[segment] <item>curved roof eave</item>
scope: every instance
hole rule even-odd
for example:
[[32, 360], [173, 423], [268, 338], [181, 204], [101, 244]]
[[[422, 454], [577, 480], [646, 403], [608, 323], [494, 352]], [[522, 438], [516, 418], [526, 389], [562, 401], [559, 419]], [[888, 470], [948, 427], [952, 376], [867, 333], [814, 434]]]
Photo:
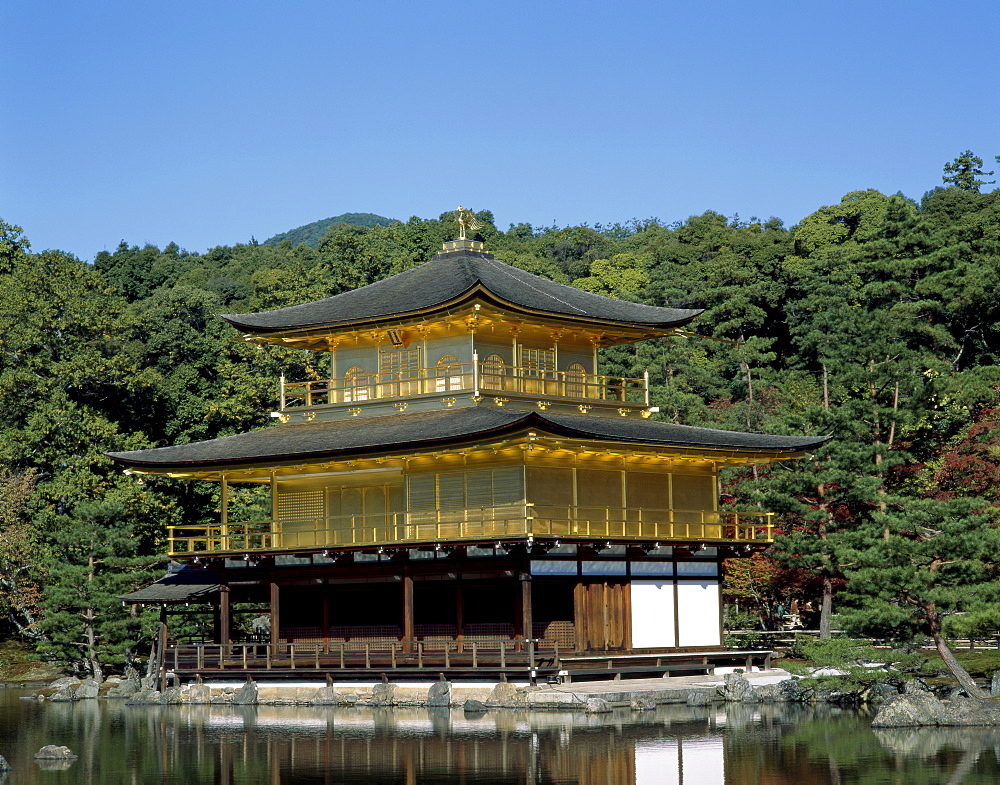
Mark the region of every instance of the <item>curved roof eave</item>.
[[243, 467], [270, 463], [311, 462], [367, 455], [383, 455], [466, 444], [472, 441], [501, 438], [534, 429], [553, 435], [599, 441], [639, 444], [666, 449], [725, 451], [750, 454], [793, 455], [822, 445], [831, 437], [795, 437], [722, 431], [643, 420], [532, 412], [514, 412], [474, 407], [463, 409], [278, 426], [202, 442], [106, 455], [117, 463], [139, 470], [168, 473], [179, 470]]
[[252, 314], [226, 314], [221, 317], [239, 330], [264, 335], [386, 321], [456, 306], [479, 293], [487, 295], [503, 306], [529, 313], [564, 319], [665, 329], [688, 323], [700, 313], [701, 309], [679, 309], [646, 305], [598, 295], [540, 277], [498, 261], [490, 255], [467, 252], [460, 254], [439, 254], [427, 263], [362, 287], [309, 303]]
[[503, 299], [480, 283], [451, 299], [416, 309], [378, 316], [363, 320], [328, 321], [309, 323], [288, 327], [262, 328], [239, 322], [238, 315], [225, 314], [220, 316], [235, 328], [248, 333], [271, 336], [276, 336], [286, 333], [298, 335], [333, 328], [339, 328], [355, 325], [387, 323], [398, 323], [417, 316], [432, 314], [467, 305], [479, 299], [515, 312], [552, 319], [586, 323], [590, 325], [663, 331], [687, 325], [702, 313], [705, 309], [672, 309], [685, 315], [668, 322], [643, 322], [635, 320], [616, 320], [607, 318], [540, 311]]

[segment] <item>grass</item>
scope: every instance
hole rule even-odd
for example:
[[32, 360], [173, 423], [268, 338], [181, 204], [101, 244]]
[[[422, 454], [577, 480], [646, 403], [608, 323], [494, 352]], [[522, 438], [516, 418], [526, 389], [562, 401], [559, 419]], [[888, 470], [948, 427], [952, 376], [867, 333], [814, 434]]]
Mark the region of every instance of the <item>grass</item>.
[[[971, 651], [967, 649], [951, 649], [960, 663], [974, 678], [989, 680], [996, 671], [1000, 670], [1000, 650], [993, 649], [989, 650], [979, 650]], [[940, 658], [934, 650], [927, 650], [928, 657], [934, 656], [940, 663]], [[941, 668], [944, 669], [943, 662]]]
[[30, 645], [22, 641], [13, 639], [0, 639], [0, 683], [35, 681], [45, 681], [57, 678], [63, 674], [60, 669], [52, 665], [39, 661]]
[[[958, 660], [974, 679], [981, 682], [989, 682], [995, 672], [1000, 671], [1000, 649], [989, 649], [971, 650], [957, 647], [952, 650]], [[923, 648], [914, 652], [926, 659], [926, 664], [919, 668], [917, 674], [930, 684], [958, 684], [934, 648]], [[808, 666], [815, 666], [829, 663], [815, 663], [801, 657], [799, 652], [794, 656], [784, 657], [777, 663], [782, 666], [789, 665], [788, 669], [793, 671]]]

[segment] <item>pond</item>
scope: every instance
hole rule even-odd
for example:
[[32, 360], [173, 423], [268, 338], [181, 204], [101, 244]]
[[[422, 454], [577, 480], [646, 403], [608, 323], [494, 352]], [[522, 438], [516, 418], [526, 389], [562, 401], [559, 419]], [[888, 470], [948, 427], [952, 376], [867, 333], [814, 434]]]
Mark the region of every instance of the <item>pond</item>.
[[[119, 702], [41, 703], [18, 700], [21, 691], [0, 688], [0, 751], [15, 769], [0, 779], [0, 785], [91, 783], [102, 785], [165, 783], [171, 785], [309, 783], [468, 783], [554, 783], [581, 785], [851, 785], [944, 785], [1000, 783], [1000, 730], [970, 728], [873, 731], [865, 714], [822, 706], [719, 704], [711, 707], [663, 706], [654, 711], [590, 715], [566, 712], [501, 712], [472, 715], [456, 709], [376, 709], [336, 707], [126, 706]], [[32, 755], [45, 744], [67, 745], [80, 756], [74, 763], [41, 766]]]

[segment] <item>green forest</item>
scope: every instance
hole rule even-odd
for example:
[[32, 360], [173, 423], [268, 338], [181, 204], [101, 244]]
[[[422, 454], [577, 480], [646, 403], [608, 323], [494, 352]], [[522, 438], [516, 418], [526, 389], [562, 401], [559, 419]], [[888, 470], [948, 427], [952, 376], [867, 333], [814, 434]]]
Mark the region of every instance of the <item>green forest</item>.
[[[811, 456], [725, 476], [723, 503], [735, 508], [776, 511], [781, 533], [771, 552], [728, 563], [727, 596], [755, 624], [772, 624], [779, 604], [812, 602], [824, 635], [833, 629], [894, 640], [992, 635], [1000, 625], [1000, 535], [996, 515], [1000, 494], [1000, 200], [981, 159], [968, 150], [926, 178], [929, 190], [919, 200], [869, 189], [836, 196], [797, 224], [707, 212], [670, 225], [654, 218], [594, 226], [496, 226], [489, 210], [476, 213], [484, 227], [475, 236], [502, 262], [592, 292], [657, 305], [704, 309], [690, 335], [604, 350], [605, 373], [637, 377], [648, 371], [659, 419], [712, 428], [834, 436]], [[144, 650], [154, 617], [124, 608], [115, 597], [162, 576], [166, 525], [212, 519], [219, 502], [215, 485], [124, 475], [102, 453], [207, 439], [271, 425], [281, 372], [293, 379], [317, 378], [310, 353], [247, 344], [217, 316], [299, 304], [359, 287], [427, 261], [458, 230], [451, 211], [436, 218], [370, 224], [332, 223], [315, 243], [279, 238], [189, 253], [172, 243], [163, 248], [122, 244], [87, 261], [57, 250], [35, 251], [15, 223], [0, 222], [0, 532], [0, 638], [25, 638], [44, 657], [79, 668], [96, 661], [113, 668]]]

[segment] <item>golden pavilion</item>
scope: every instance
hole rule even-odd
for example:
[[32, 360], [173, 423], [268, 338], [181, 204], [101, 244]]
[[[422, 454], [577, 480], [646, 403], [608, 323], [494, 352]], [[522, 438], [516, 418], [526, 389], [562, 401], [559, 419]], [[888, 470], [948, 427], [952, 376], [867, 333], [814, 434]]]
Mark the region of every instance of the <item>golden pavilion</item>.
[[[721, 562], [771, 542], [771, 514], [719, 510], [719, 470], [800, 456], [826, 439], [721, 431], [652, 420], [648, 379], [602, 375], [598, 357], [601, 347], [672, 336], [701, 313], [602, 297], [527, 273], [495, 259], [479, 242], [459, 238], [423, 265], [364, 287], [311, 303], [260, 313], [223, 316], [248, 341], [307, 350], [317, 355], [318, 379], [282, 382], [273, 427], [208, 441], [109, 455], [131, 472], [220, 483], [221, 511], [214, 524], [175, 526], [169, 533], [170, 574], [123, 599], [175, 611], [195, 605], [214, 613], [214, 641], [167, 641], [164, 663], [179, 673], [313, 674], [352, 679], [363, 673], [570, 677], [711, 670], [717, 663], [765, 661], [766, 652], [731, 652], [722, 646]], [[232, 489], [249, 483], [267, 487], [271, 513], [258, 520], [236, 520], [229, 511]]]

